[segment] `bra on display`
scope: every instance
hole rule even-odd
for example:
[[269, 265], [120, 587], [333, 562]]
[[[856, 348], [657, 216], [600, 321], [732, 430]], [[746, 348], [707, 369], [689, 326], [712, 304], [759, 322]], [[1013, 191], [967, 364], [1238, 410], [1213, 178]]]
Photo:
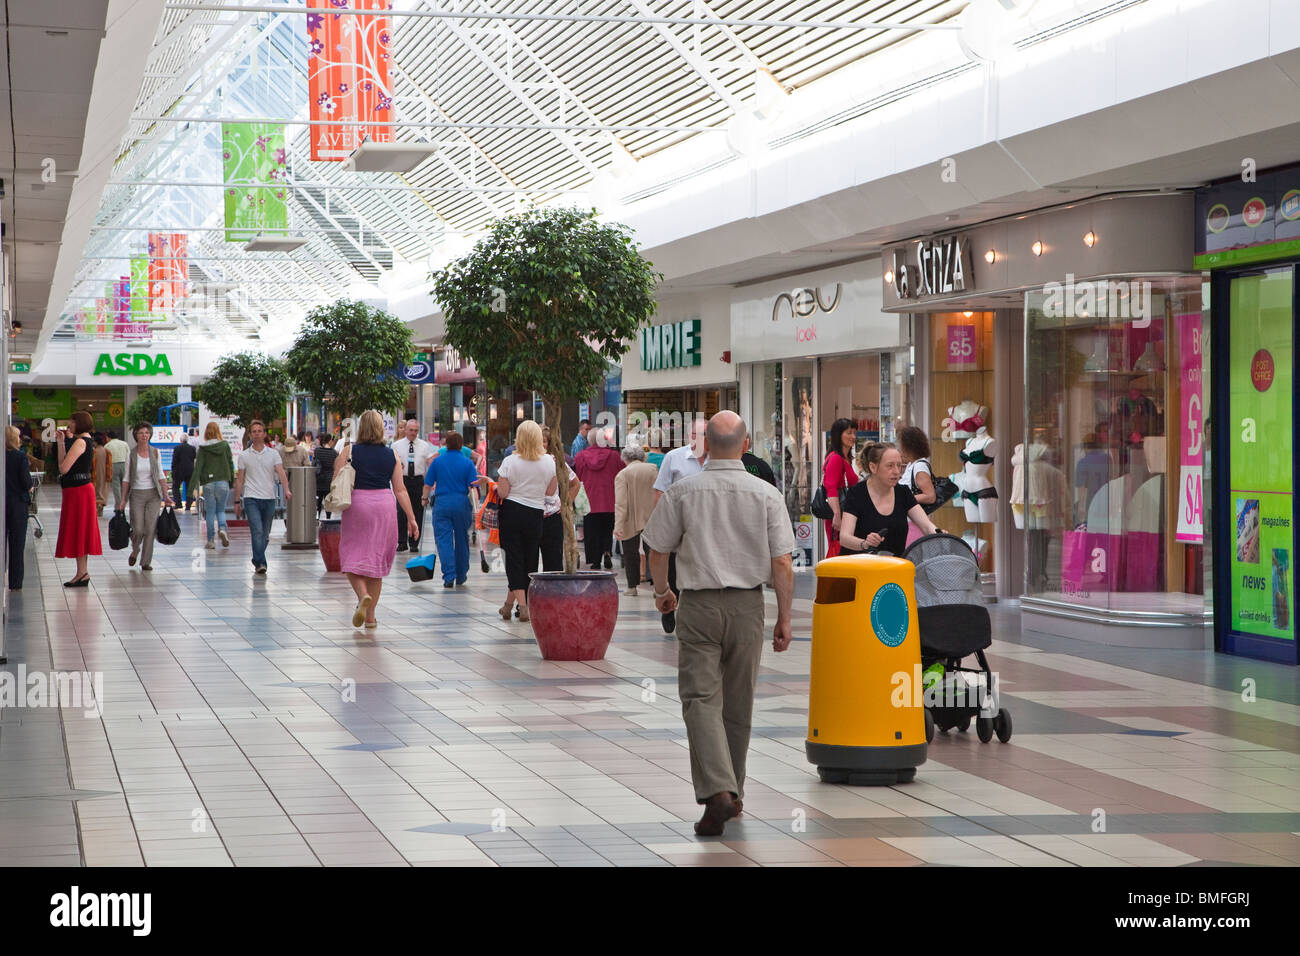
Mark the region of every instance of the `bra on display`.
[[994, 458], [986, 455], [983, 449], [976, 449], [975, 451], [968, 453], [964, 450], [959, 452], [960, 459], [964, 462], [976, 465], [985, 465], [993, 463]]

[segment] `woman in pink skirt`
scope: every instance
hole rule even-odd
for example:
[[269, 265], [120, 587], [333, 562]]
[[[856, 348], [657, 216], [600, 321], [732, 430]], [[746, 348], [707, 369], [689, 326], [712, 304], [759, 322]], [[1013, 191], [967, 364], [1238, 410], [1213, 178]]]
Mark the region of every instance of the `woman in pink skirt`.
[[374, 615], [384, 578], [391, 570], [397, 547], [397, 525], [394, 519], [394, 499], [406, 516], [409, 540], [415, 541], [420, 533], [404, 483], [401, 468], [392, 450], [384, 445], [383, 417], [373, 409], [362, 414], [358, 427], [357, 443], [346, 447], [334, 463], [335, 474], [349, 466], [356, 472], [350, 507], [342, 513], [339, 550], [341, 570], [346, 573], [359, 601], [351, 620], [354, 627], [374, 628], [378, 625]]
[[88, 555], [102, 555], [95, 491], [92, 483], [93, 441], [90, 433], [93, 423], [90, 414], [79, 410], [71, 416], [72, 428], [57, 432], [58, 466], [62, 491], [62, 504], [55, 558], [76, 558], [77, 572], [74, 578], [64, 583], [64, 587], [88, 587], [90, 582], [88, 570]]

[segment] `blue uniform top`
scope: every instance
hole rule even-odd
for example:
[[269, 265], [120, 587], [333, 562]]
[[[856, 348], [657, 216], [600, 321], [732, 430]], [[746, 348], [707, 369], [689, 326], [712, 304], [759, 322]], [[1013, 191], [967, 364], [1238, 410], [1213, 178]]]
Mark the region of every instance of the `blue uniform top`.
[[435, 498], [445, 498], [449, 502], [456, 499], [467, 500], [470, 487], [480, 477], [474, 463], [465, 456], [453, 454], [440, 454], [430, 465], [425, 477], [425, 486], [434, 486]]

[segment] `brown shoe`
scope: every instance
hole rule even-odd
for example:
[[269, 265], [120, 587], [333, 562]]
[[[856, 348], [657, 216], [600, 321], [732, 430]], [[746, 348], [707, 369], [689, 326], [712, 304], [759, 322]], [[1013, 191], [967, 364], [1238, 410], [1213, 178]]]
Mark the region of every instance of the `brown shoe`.
[[740, 816], [743, 812], [743, 800], [740, 798], [736, 798], [734, 801], [736, 812], [736, 816]]
[[735, 817], [738, 811], [734, 799], [730, 793], [724, 791], [709, 798], [705, 805], [704, 815], [694, 826], [695, 834], [703, 836], [714, 836], [721, 835], [724, 831], [726, 821]]

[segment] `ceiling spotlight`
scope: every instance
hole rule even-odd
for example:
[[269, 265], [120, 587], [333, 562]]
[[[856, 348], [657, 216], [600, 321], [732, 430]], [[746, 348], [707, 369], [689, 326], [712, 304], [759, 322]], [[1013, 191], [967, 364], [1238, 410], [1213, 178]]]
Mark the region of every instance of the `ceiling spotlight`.
[[989, 264], [994, 264], [997, 259], [997, 254], [995, 250], [989, 248], [984, 255], [985, 261]]
[[886, 284], [892, 284], [894, 277], [892, 270], [886, 270], [883, 276], [883, 278]]
[[1043, 245], [1041, 241], [1036, 240], [1031, 247], [1032, 254], [1037, 257], [1042, 255], [1043, 251]]
[[968, 318], [968, 319], [972, 317], [974, 313], [972, 312], [974, 311], [964, 311], [963, 313], [964, 317]]
[[1092, 248], [1097, 243], [1097, 237], [1095, 233], [1090, 230], [1083, 237], [1083, 242], [1088, 248]]

